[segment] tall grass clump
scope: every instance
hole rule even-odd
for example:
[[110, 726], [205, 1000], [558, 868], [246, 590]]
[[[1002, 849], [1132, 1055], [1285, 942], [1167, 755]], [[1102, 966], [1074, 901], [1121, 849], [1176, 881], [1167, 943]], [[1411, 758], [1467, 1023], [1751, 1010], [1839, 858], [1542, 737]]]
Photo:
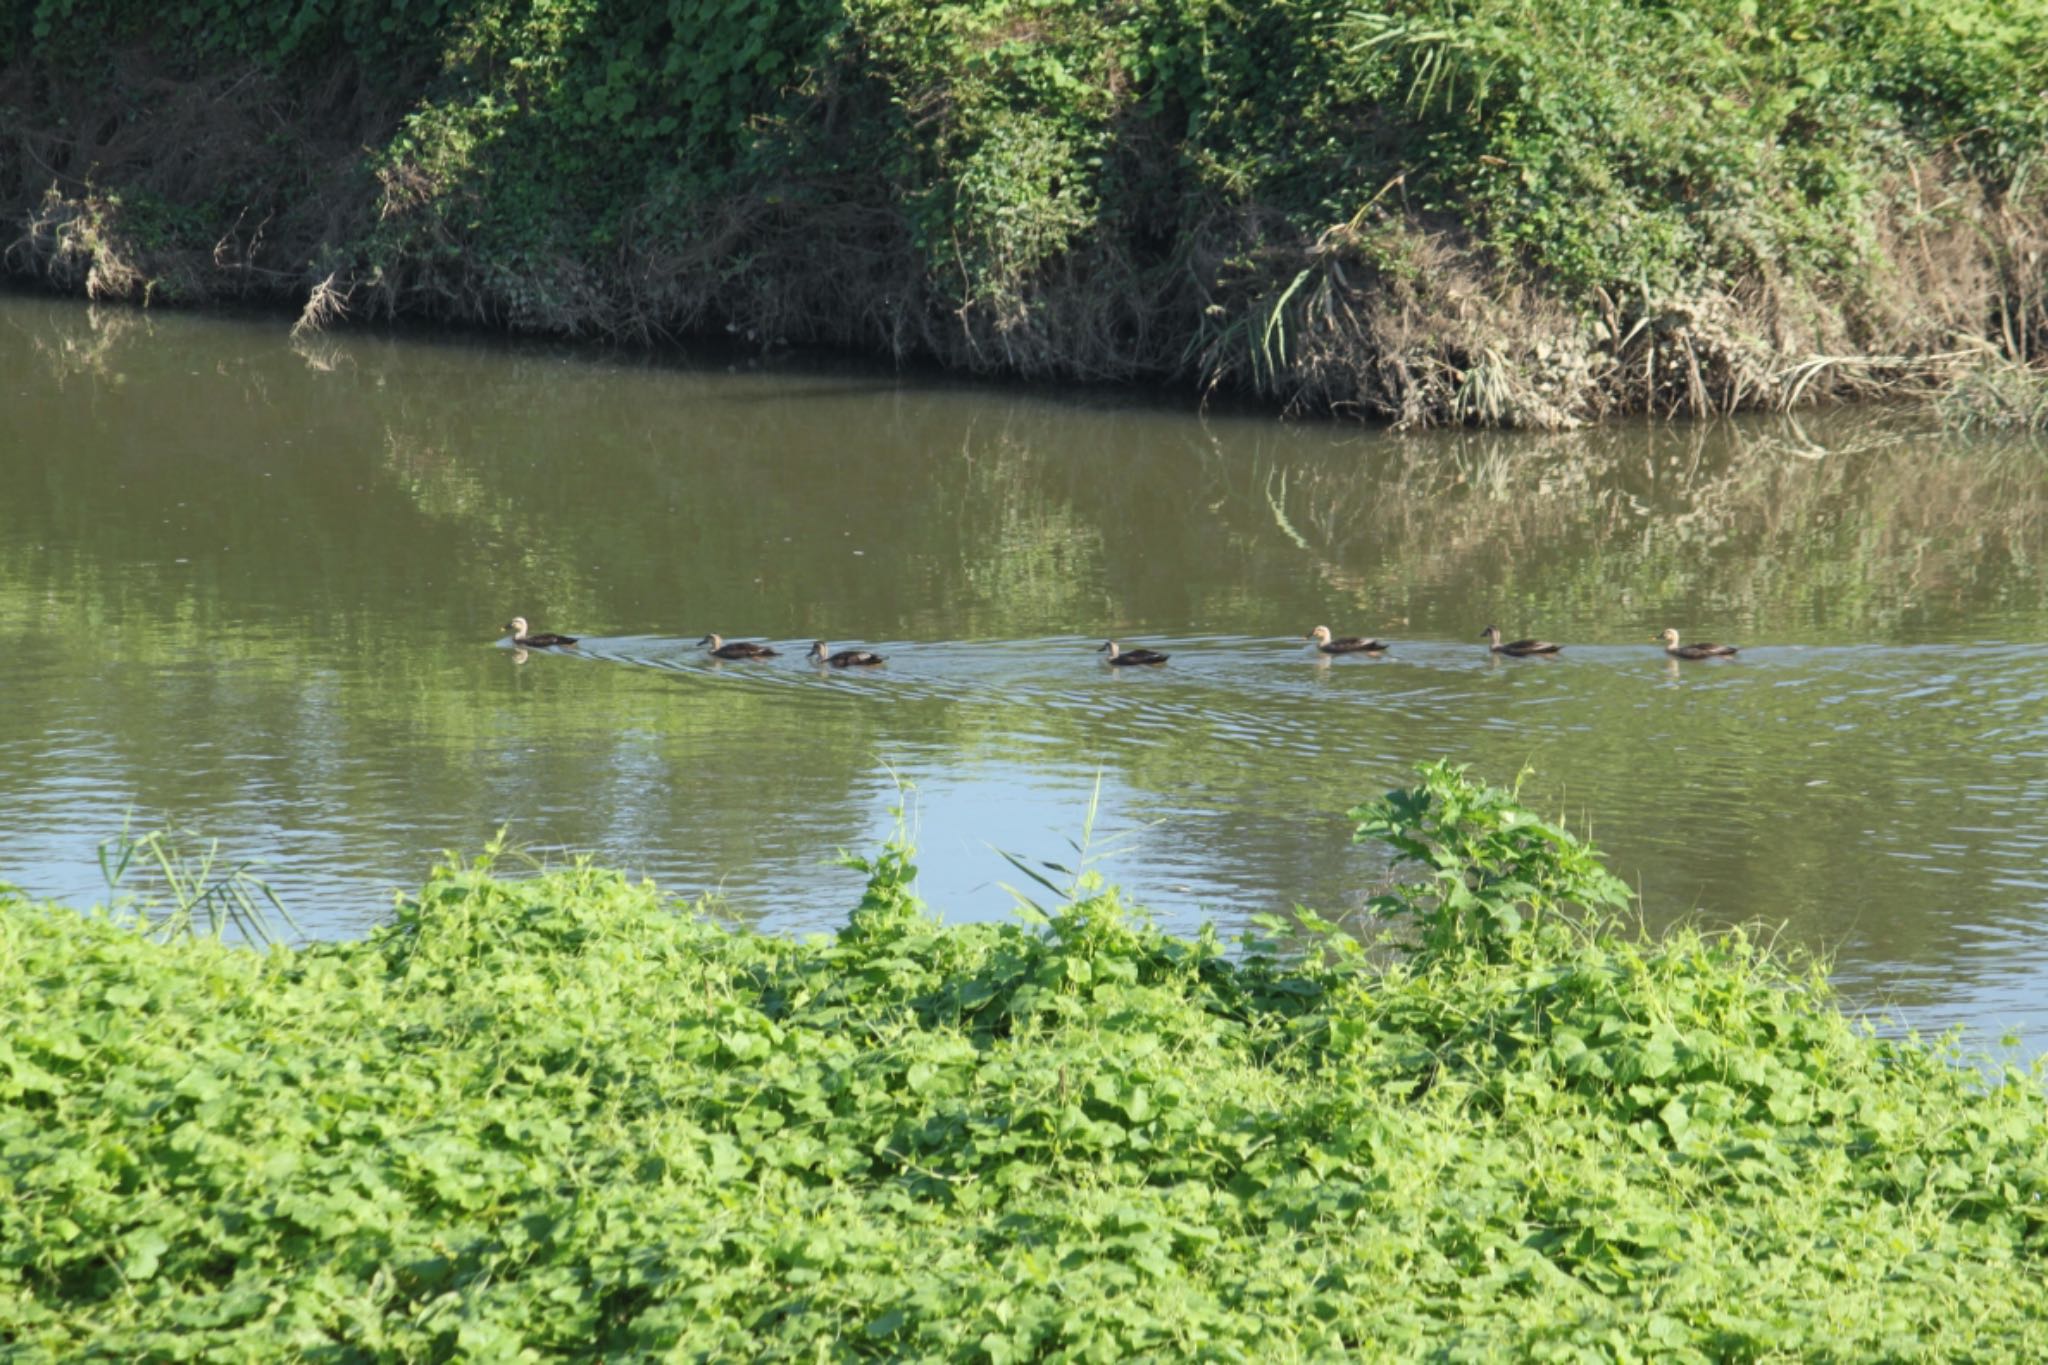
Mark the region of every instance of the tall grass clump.
[[1563, 426], [1613, 411], [1702, 412], [1941, 388], [1975, 347], [2031, 354], [2048, 328], [2039, 263], [2048, 244], [2048, 9], [1998, 0], [1722, 0], [1676, 7], [1631, 0], [1399, 0], [1395, 3], [1017, 0], [937, 7], [918, 0], [765, 0], [734, 6], [571, 0], [292, 3], [288, 0], [0, 0], [0, 108], [16, 133], [0, 160], [5, 268], [101, 298], [270, 297], [301, 308], [305, 324], [394, 313], [633, 340], [706, 333], [764, 344], [824, 342], [986, 371], [1248, 390], [1290, 408], [1493, 425]]
[[1960, 432], [2023, 433], [2048, 433], [2048, 369], [2014, 360], [1991, 358], [1963, 373], [1938, 401], [1945, 424]]
[[252, 861], [227, 862], [217, 840], [204, 840], [170, 827], [136, 833], [126, 827], [119, 836], [100, 845], [98, 863], [108, 889], [122, 912], [133, 915], [146, 932], [163, 938], [205, 933], [217, 938], [232, 934], [247, 942], [267, 945], [299, 930], [289, 911]]
[[1, 908], [0, 1321], [15, 1359], [106, 1357], [1131, 1359], [1524, 1358], [2037, 1358], [2047, 1346], [2048, 1123], [2034, 1078], [1962, 1067], [1948, 1047], [1876, 1038], [1837, 1012], [1822, 977], [1738, 933], [1643, 936], [1624, 921], [1622, 893], [1585, 844], [1451, 766], [1428, 765], [1416, 785], [1356, 811], [1359, 828], [1421, 874], [1376, 901], [1398, 932], [1375, 949], [1308, 911], [1239, 946], [1161, 933], [1110, 889], [1084, 881], [1025, 923], [946, 926], [916, 899], [911, 851], [898, 840], [862, 862], [867, 888], [840, 933], [796, 942], [733, 929], [589, 864], [508, 880], [488, 856], [443, 867], [368, 941], [251, 953], [204, 937], [157, 943], [116, 922], [10, 898]]

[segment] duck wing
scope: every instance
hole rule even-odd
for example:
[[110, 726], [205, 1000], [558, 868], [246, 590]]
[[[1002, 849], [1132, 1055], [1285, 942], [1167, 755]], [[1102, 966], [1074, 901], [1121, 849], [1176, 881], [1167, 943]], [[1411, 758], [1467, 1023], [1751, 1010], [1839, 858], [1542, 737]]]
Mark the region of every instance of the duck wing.
[[579, 637], [573, 637], [552, 633], [541, 633], [515, 639], [514, 643], [519, 646], [543, 648], [572, 646], [578, 643]]
[[1531, 638], [1511, 642], [1499, 647], [1502, 652], [1520, 655], [1553, 654], [1559, 652], [1562, 647], [1555, 643]]
[[1681, 658], [1698, 659], [1720, 657], [1732, 657], [1738, 653], [1738, 647], [1712, 642], [1699, 642], [1682, 646], [1676, 652]]
[[1321, 648], [1327, 653], [1382, 652], [1388, 647], [1387, 643], [1376, 638], [1342, 637]]
[[844, 650], [831, 655], [826, 661], [833, 667], [866, 666], [878, 665], [884, 662], [884, 657], [865, 650]]

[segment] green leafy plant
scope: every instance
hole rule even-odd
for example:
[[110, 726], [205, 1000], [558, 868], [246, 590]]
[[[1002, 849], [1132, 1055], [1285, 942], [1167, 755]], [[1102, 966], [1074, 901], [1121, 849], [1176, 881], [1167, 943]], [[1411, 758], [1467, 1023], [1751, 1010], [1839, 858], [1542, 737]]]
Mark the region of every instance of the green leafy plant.
[[2034, 1357], [2048, 1344], [2039, 1262], [2048, 1222], [2048, 1130], [2038, 1077], [1963, 1067], [1952, 1045], [1877, 1037], [1834, 1009], [1821, 976], [1736, 933], [1642, 938], [1599, 914], [1614, 891], [1582, 845], [1456, 769], [1436, 763], [1364, 816], [1430, 876], [1408, 902], [1425, 940], [1382, 960], [1276, 950], [1241, 953], [1161, 933], [1103, 888], [1037, 923], [941, 925], [916, 904], [906, 841], [864, 860], [860, 905], [841, 934], [793, 941], [736, 928], [586, 861], [506, 878], [491, 855], [445, 864], [368, 940], [251, 952], [203, 934], [154, 939], [133, 925], [0, 895], [0, 1317], [13, 1355], [273, 1358], [350, 1351], [392, 1359], [472, 1357], [1024, 1359], [1432, 1357]]
[[1429, 873], [1421, 888], [1401, 887], [1373, 899], [1372, 908], [1381, 915], [1413, 919], [1426, 956], [1472, 949], [1494, 962], [1512, 956], [1516, 943], [1550, 925], [1561, 913], [1580, 911], [1580, 928], [1605, 925], [1599, 917], [1627, 904], [1627, 886], [1605, 869], [1594, 850], [1560, 826], [1537, 817], [1519, 803], [1516, 791], [1494, 788], [1468, 777], [1466, 768], [1440, 761], [1419, 766], [1422, 783], [1351, 810], [1357, 841], [1374, 840], [1394, 850], [1394, 869], [1417, 864]]
[[[0, 185], [26, 219], [55, 178], [59, 202], [10, 262], [103, 295], [139, 298], [272, 290], [302, 305], [323, 282], [360, 313], [418, 313], [546, 331], [648, 337], [724, 327], [763, 341], [831, 341], [1031, 374], [1179, 377], [1416, 420], [1560, 424], [1615, 403], [1707, 410], [1850, 390], [1943, 376], [1958, 333], [2023, 356], [2048, 324], [2027, 258], [2043, 212], [2038, 168], [2048, 138], [2048, 21], [2040, 7], [1985, 0], [1820, 6], [1809, 0], [1724, 0], [1676, 9], [1624, 0], [1406, 0], [1380, 6], [1149, 0], [1109, 7], [1068, 0], [932, 6], [915, 0], [757, 0], [721, 5], [578, 0], [288, 3], [284, 0], [0, 0], [0, 54], [23, 88], [146, 102], [191, 89], [216, 116], [278, 106], [220, 132], [235, 153], [194, 160], [195, 133], [124, 139], [114, 161], [30, 109], [22, 164], [51, 167]], [[348, 87], [361, 159], [337, 171], [319, 93]], [[169, 82], [129, 74], [136, 51]]]

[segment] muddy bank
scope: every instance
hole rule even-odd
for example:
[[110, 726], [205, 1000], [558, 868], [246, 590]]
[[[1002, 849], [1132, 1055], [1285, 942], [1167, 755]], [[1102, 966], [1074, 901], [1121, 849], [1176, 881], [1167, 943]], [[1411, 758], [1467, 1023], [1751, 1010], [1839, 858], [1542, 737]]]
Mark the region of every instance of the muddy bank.
[[[1229, 19], [1178, 11], [1102, 17], [1058, 6], [1030, 20], [931, 16], [903, 3], [819, 4], [760, 5], [743, 44], [733, 17], [647, 19], [597, 5], [572, 32], [545, 1], [516, 21], [484, 6], [442, 5], [431, 22], [366, 38], [340, 20], [261, 43], [228, 43], [243, 10], [150, 31], [121, 3], [15, 40], [0, 80], [0, 258], [10, 276], [93, 297], [155, 305], [257, 300], [291, 312], [302, 330], [399, 317], [652, 344], [711, 334], [761, 346], [826, 345], [983, 373], [1253, 393], [1289, 413], [1555, 429], [1622, 413], [1706, 413], [1880, 396], [1937, 396], [2040, 356], [2048, 334], [2048, 192], [2023, 174], [2044, 118], [2024, 97], [2044, 64], [2013, 34], [1983, 48], [2020, 92], [1988, 110], [1967, 72], [1899, 75], [1877, 48], [1914, 37], [1845, 31], [1806, 40], [1833, 65], [1834, 95], [1799, 86], [1775, 114], [1713, 92], [1784, 74], [1767, 43], [1681, 97], [1664, 93], [1660, 73], [1573, 72], [1579, 49], [1481, 26], [1485, 7], [1454, 7], [1428, 32], [1263, 5]], [[1626, 54], [1660, 40], [1623, 13], [1554, 0]], [[1498, 58], [1487, 41], [1533, 52], [1505, 89]]]

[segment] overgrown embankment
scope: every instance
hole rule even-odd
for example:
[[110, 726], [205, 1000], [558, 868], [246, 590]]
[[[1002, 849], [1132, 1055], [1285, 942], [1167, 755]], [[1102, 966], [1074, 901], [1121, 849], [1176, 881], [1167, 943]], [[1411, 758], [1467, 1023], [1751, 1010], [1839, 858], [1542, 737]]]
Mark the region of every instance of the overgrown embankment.
[[401, 314], [556, 333], [644, 339], [718, 332], [760, 343], [827, 343], [998, 373], [1252, 390], [1294, 410], [1554, 426], [1624, 410], [1705, 411], [1942, 388], [1984, 359], [2033, 360], [2048, 337], [2048, 9], [2004, 0], [1725, 0], [1676, 8], [1617, 0], [1412, 0], [1379, 9], [1282, 0], [1044, 0], [937, 6], [921, 0], [790, 0], [642, 5], [599, 0], [195, 0], [0, 0], [0, 198], [9, 271], [106, 298], [287, 301], [309, 322]]
[[1614, 919], [1624, 891], [1582, 844], [1452, 769], [1428, 766], [1421, 784], [1354, 814], [1425, 876], [1379, 901], [1410, 930], [1391, 963], [1309, 915], [1291, 953], [1170, 938], [1094, 887], [1031, 924], [940, 926], [912, 899], [904, 848], [869, 862], [867, 895], [838, 936], [798, 942], [727, 929], [592, 868], [506, 881], [487, 862], [442, 871], [370, 941], [257, 954], [190, 937], [159, 944], [127, 927], [15, 901], [0, 908], [0, 1333], [13, 1358], [450, 1358], [1325, 1359], [1349, 1350], [1374, 1358], [2039, 1359], [2048, 1347], [2048, 1123], [2035, 1079], [1986, 1077], [1917, 1042], [1881, 1042], [1834, 1011], [1819, 975], [1794, 971], [1741, 935], [1641, 939]]

